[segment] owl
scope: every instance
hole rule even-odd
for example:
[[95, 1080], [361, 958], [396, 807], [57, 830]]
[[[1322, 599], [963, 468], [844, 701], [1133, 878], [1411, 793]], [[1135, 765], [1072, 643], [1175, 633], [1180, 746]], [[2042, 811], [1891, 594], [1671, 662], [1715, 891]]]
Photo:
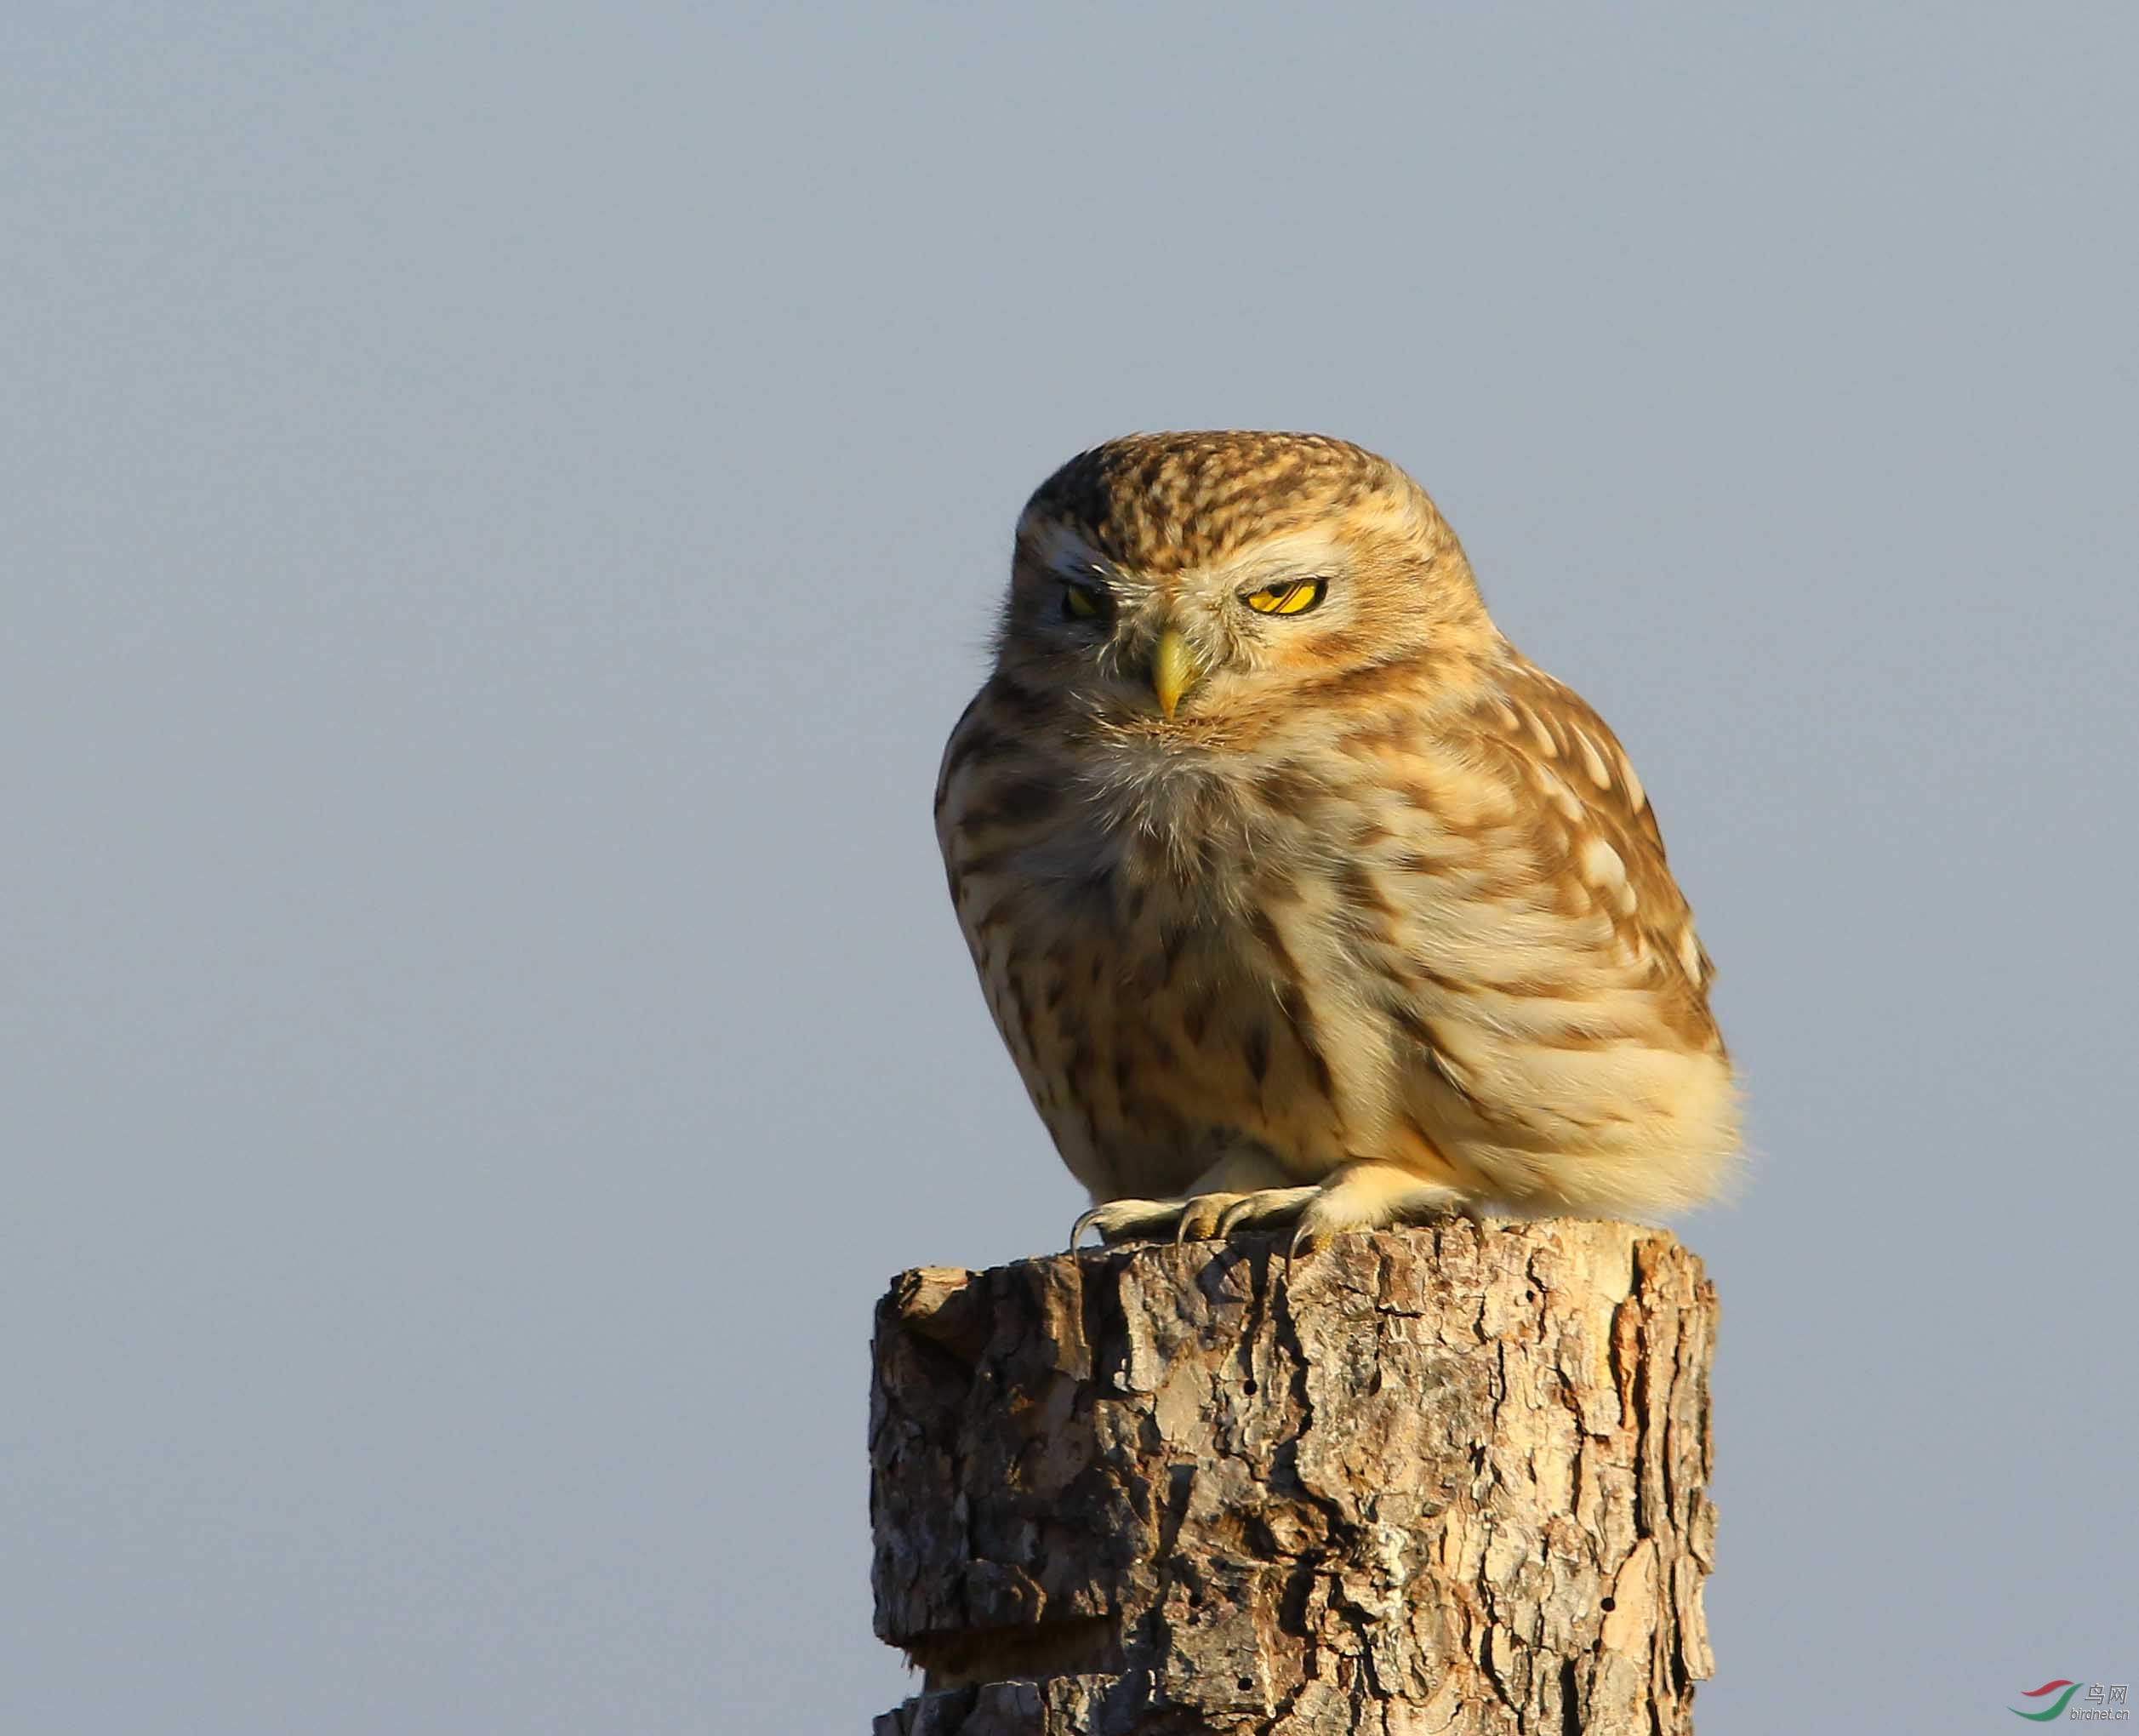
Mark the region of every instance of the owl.
[[1339, 1233], [1459, 1209], [1646, 1217], [1691, 1207], [1716, 1193], [1739, 1150], [1737, 1090], [1707, 997], [1712, 974], [1640, 781], [1612, 733], [1577, 694], [1528, 662], [1493, 624], [1458, 541], [1424, 491], [1394, 464], [1338, 438], [1223, 431], [1127, 437], [1073, 458], [1037, 489], [1018, 522], [992, 673], [950, 734], [934, 802], [955, 909], [996, 1025], [1064, 1161], [1093, 1202], [1073, 1236], [1203, 1237], [1290, 1225], [1296, 1253]]

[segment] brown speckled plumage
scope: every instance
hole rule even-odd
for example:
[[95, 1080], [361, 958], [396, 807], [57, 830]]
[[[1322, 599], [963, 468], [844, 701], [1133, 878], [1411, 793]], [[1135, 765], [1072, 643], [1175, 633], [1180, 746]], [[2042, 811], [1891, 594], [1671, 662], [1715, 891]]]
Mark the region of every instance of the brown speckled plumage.
[[[950, 737], [936, 802], [953, 897], [994, 1015], [1038, 1110], [1109, 1236], [1172, 1228], [1191, 1236], [1298, 1214], [1307, 1238], [1475, 1200], [1525, 1209], [1646, 1214], [1691, 1205], [1714, 1193], [1737, 1149], [1735, 1089], [1705, 994], [1710, 974], [1643, 790], [1612, 734], [1577, 696], [1526, 662], [1491, 623], [1456, 538], [1417, 485], [1384, 460], [1323, 436], [1205, 433], [1131, 437], [1073, 459], [1038, 489], [1020, 520], [995, 670]], [[1320, 580], [1315, 603], [1295, 615], [1257, 613], [1244, 598]], [[1166, 654], [1190, 673], [1170, 716], [1154, 687]]]

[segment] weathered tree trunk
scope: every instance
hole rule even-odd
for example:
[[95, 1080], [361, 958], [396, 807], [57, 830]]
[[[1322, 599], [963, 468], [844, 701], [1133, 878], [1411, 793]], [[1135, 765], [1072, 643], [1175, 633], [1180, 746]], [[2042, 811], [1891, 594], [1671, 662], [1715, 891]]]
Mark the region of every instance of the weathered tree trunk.
[[877, 1632], [927, 1670], [924, 1692], [875, 1722], [877, 1736], [1337, 1736], [1337, 1733], [1675, 1736], [1690, 1730], [1693, 1682], [1712, 1673], [1700, 1600], [1713, 1539], [1707, 1379], [1717, 1304], [1697, 1261], [1666, 1232], [1574, 1219], [1479, 1225], [1463, 1221], [1345, 1238], [1286, 1269], [1281, 1242], [1262, 1236], [1041, 1258], [982, 1273], [927, 1268], [901, 1276], [878, 1309], [870, 1435]]

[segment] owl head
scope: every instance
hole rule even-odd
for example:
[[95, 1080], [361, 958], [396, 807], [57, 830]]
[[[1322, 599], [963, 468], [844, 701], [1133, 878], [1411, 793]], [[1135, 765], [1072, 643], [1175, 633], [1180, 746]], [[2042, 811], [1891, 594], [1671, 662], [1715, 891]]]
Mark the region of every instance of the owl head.
[[1068, 703], [1076, 716], [1112, 729], [1177, 743], [1220, 742], [1252, 719], [1340, 696], [1365, 673], [1435, 650], [1461, 654], [1496, 637], [1459, 544], [1425, 493], [1394, 464], [1349, 443], [1324, 436], [1246, 431], [1130, 435], [1073, 458], [1038, 488], [1021, 516], [998, 643], [999, 667], [1026, 689]]

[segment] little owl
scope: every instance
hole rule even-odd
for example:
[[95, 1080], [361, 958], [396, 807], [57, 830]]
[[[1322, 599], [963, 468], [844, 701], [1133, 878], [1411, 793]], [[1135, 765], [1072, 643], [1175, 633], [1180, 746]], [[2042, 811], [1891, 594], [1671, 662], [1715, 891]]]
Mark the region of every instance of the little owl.
[[1519, 1212], [1647, 1215], [1697, 1204], [1716, 1191], [1739, 1144], [1731, 1065], [1706, 1001], [1711, 972], [1640, 783], [1612, 734], [1577, 695], [1528, 663], [1492, 624], [1457, 540], [1425, 493], [1389, 461], [1336, 438], [1252, 431], [1129, 436], [1075, 457], [1038, 488], [1019, 521], [995, 671], [950, 734], [935, 801], [953, 900], [995, 1022], [1064, 1161], [1095, 1202], [1083, 1220], [1109, 1239], [1297, 1222], [1296, 1248], [1341, 1232], [1492, 1202]]

